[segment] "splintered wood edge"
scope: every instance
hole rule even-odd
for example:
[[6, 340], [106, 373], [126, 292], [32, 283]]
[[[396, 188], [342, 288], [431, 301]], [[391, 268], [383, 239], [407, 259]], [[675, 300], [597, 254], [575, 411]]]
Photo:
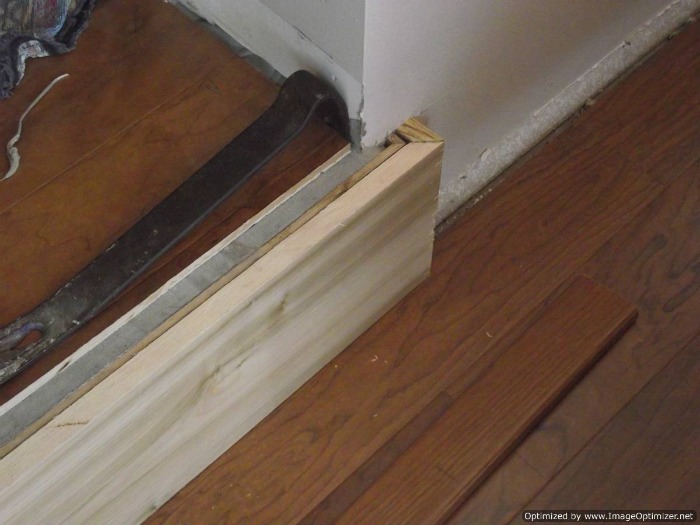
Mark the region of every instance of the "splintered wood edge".
[[405, 141], [411, 143], [438, 142], [444, 142], [443, 138], [422, 123], [414, 117], [411, 117], [404, 122], [396, 131], [396, 135]]
[[[250, 256], [221, 277], [190, 302], [167, 319], [156, 328], [64, 398], [57, 401], [46, 413], [17, 432], [15, 436], [0, 447], [0, 460], [7, 455], [56, 416], [80, 398], [191, 312], [224, 286], [239, 275], [286, 238], [314, 217], [332, 202], [389, 159], [406, 144], [401, 138], [392, 134], [381, 151], [288, 226], [260, 247]], [[84, 345], [73, 354], [55, 367], [0, 408], [0, 416], [28, 397], [40, 387], [49, 382], [75, 360], [90, 353], [108, 334], [114, 334], [129, 321], [141, 313], [159, 297], [184, 280], [214, 255], [236, 240], [241, 234], [263, 218], [271, 214], [300, 190], [339, 162], [351, 152], [347, 146], [279, 197], [254, 217], [245, 223], [169, 281], [140, 304], [120, 318], [111, 326]]]
[[[37, 519], [77, 519], [118, 514], [125, 521], [141, 521], [254, 425], [428, 274], [432, 255], [433, 225], [442, 153], [441, 144], [411, 144], [362, 181], [282, 242], [265, 258], [260, 260], [146, 349], [0, 462], [2, 512], [8, 523], [23, 517], [39, 496], [45, 504], [38, 510]], [[288, 337], [291, 325], [299, 333], [285, 355], [293, 367], [269, 358]], [[315, 283], [323, 276], [314, 309], [308, 306], [306, 280]], [[222, 401], [245, 411], [236, 418], [219, 417]], [[323, 323], [311, 323], [329, 302], [339, 306]], [[239, 380], [263, 381], [252, 405], [248, 383]], [[349, 282], [356, 300], [370, 308], [359, 310], [348, 298]], [[237, 354], [231, 354], [229, 340], [242, 342]], [[357, 319], [333, 330], [352, 311]], [[365, 260], [375, 272], [356, 264]], [[198, 436], [195, 449], [191, 449], [193, 432]], [[263, 356], [254, 359], [249, 353], [254, 349]], [[326, 270], [312, 271], [319, 264]], [[89, 453], [94, 461], [82, 460]]]

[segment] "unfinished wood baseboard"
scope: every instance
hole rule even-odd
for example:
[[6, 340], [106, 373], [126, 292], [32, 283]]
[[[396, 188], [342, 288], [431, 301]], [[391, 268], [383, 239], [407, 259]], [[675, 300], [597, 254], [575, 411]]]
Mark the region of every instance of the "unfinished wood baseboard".
[[389, 158], [404, 145], [403, 141], [390, 143], [384, 148], [369, 149], [362, 152], [351, 152], [349, 147], [342, 150], [228, 236], [140, 304], [47, 373], [0, 407], [0, 458], [6, 455], [30, 435], [168, 329], [306, 222], [336, 198]]
[[432, 253], [434, 219], [442, 154], [442, 143], [409, 143], [214, 294], [0, 461], [0, 522], [23, 523], [29, 515], [35, 522], [137, 522], [146, 518], [285, 399], [428, 274]]
[[212, 294], [254, 262], [257, 251], [273, 245], [277, 232], [294, 218], [294, 213], [301, 213], [307, 204], [296, 201], [310, 201], [308, 193], [318, 194], [316, 187], [332, 167], [336, 167], [348, 157], [351, 148], [346, 147], [296, 185], [287, 191], [254, 217], [242, 225], [158, 290], [71, 355], [0, 407], [0, 458], [34, 431], [37, 423], [41, 426], [119, 367], [128, 359], [171, 327]]

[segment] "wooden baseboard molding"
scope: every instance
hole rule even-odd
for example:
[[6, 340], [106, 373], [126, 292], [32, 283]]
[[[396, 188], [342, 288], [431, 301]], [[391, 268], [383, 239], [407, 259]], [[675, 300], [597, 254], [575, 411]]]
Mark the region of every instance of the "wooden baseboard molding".
[[340, 195], [389, 158], [404, 145], [403, 141], [390, 143], [385, 147], [352, 153], [348, 146], [283, 194], [258, 214], [233, 232], [116, 322], [0, 407], [0, 459], [6, 455], [29, 436], [163, 333], [227, 283], [233, 279]]
[[234, 443], [428, 275], [432, 255], [433, 233], [442, 154], [441, 142], [413, 142], [406, 145], [279, 242], [147, 346], [0, 460], [0, 522], [25, 523], [28, 517], [39, 523], [141, 522]]

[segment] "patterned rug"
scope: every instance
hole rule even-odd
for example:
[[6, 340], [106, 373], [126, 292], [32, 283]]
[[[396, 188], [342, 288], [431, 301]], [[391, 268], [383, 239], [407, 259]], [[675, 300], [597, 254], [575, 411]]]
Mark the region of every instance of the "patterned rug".
[[74, 48], [81, 33], [88, 23], [96, 0], [0, 0], [0, 99], [9, 97], [23, 76], [27, 59], [65, 53]]

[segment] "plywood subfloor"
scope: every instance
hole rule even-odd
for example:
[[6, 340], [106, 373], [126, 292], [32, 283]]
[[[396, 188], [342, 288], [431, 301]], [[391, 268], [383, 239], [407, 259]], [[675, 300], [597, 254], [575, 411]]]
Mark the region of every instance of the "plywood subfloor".
[[[697, 338], [700, 334], [700, 228], [700, 24], [693, 23], [527, 158], [508, 171], [498, 186], [438, 236], [432, 276], [153, 516], [149, 523], [296, 523], [313, 516], [328, 496], [356, 474], [369, 478], [368, 486], [407, 453], [400, 440], [416, 440], [435, 425], [450, 404], [450, 394], [470, 386], [493, 354], [526, 320], [547, 306], [547, 301], [583, 273], [638, 305], [639, 321], [464, 504], [451, 519], [451, 523], [506, 523], [518, 517], [524, 508], [594, 506], [606, 507], [696, 507], [700, 475], [696, 467], [697, 433]], [[650, 500], [653, 486], [664, 487]]]
[[[19, 149], [23, 160], [19, 172], [0, 186], [0, 327], [47, 298], [261, 114], [274, 99], [278, 89], [204, 29], [173, 7], [159, 0], [103, 0], [98, 3], [92, 21], [75, 51], [60, 57], [29, 61], [25, 78], [11, 99], [0, 102], [0, 136], [8, 140], [14, 134], [18, 118], [33, 98], [57, 75], [68, 72], [71, 76], [56, 86], [26, 119]], [[314, 123], [269, 165], [150, 270], [109, 309], [20, 376], [0, 387], [0, 402], [6, 401], [142, 300], [204, 252], [341, 149], [345, 143], [336, 133], [318, 122]], [[0, 160], [2, 173], [7, 161]]]

